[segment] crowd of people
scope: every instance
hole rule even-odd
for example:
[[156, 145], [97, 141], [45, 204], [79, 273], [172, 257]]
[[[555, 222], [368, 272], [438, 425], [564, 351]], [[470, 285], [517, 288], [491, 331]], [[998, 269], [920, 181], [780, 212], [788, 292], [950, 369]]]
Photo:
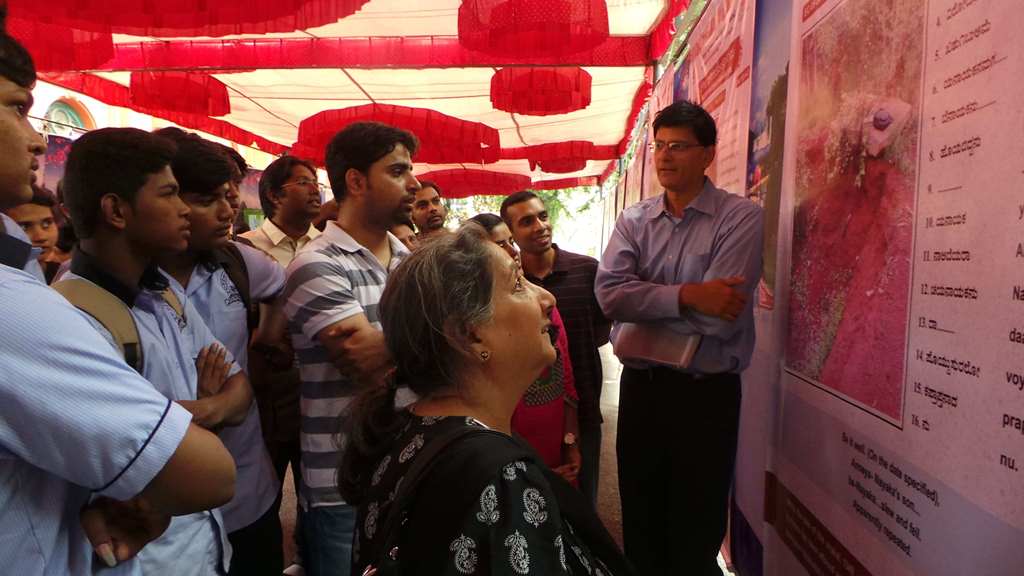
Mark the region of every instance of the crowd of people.
[[[719, 574], [715, 558], [723, 537], [739, 419], [740, 373], [749, 362], [754, 338], [750, 297], [760, 272], [761, 213], [753, 204], [717, 188], [703, 175], [714, 156], [715, 124], [702, 108], [685, 102], [664, 109], [654, 122], [658, 177], [667, 192], [623, 212], [602, 261], [561, 249], [552, 240], [552, 224], [542, 198], [527, 190], [505, 197], [499, 214], [479, 214], [452, 229], [441, 187], [413, 176], [417, 137], [399, 128], [372, 122], [351, 123], [332, 137], [323, 160], [333, 197], [325, 203], [315, 164], [286, 154], [268, 165], [259, 182], [262, 225], [239, 234], [239, 187], [248, 167], [235, 150], [179, 129], [100, 128], [73, 142], [57, 194], [37, 186], [34, 173], [46, 146], [27, 118], [36, 76], [31, 57], [14, 39], [0, 33], [0, 322], [5, 337], [0, 364], [0, 563], [12, 574], [274, 575], [423, 574]], [[700, 339], [694, 358], [682, 364], [624, 356], [618, 442], [625, 555], [596, 516], [602, 433], [600, 347], [636, 325]], [[285, 559], [280, 514], [284, 478], [290, 465], [298, 498], [295, 556]]]

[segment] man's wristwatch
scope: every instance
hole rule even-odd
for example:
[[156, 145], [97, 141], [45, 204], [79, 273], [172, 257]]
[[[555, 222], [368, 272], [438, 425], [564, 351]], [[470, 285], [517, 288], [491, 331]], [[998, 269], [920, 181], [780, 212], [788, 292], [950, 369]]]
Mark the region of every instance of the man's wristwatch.
[[577, 443], [577, 436], [571, 432], [566, 432], [563, 438], [563, 444], [568, 447], [574, 447]]

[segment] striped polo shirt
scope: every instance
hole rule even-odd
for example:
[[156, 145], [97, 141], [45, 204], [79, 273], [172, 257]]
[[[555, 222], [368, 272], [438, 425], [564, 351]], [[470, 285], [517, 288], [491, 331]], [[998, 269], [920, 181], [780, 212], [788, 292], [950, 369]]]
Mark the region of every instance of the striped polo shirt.
[[355, 384], [329, 360], [326, 349], [317, 341], [316, 335], [325, 328], [357, 314], [365, 314], [373, 328], [381, 329], [378, 306], [388, 276], [409, 252], [396, 237], [388, 233], [393, 257], [387, 270], [369, 250], [362, 246], [334, 222], [329, 222], [323, 234], [306, 245], [288, 266], [284, 297], [285, 311], [301, 377], [300, 405], [301, 485], [300, 501], [307, 507], [344, 504], [337, 490], [336, 470], [340, 460], [338, 418], [356, 394]]

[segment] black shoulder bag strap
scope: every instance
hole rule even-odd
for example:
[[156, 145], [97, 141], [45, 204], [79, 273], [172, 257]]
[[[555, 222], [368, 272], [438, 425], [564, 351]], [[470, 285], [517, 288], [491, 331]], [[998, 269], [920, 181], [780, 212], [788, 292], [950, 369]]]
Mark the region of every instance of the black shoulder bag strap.
[[412, 464], [401, 481], [399, 491], [391, 505], [389, 512], [383, 524], [381, 533], [384, 537], [379, 546], [371, 555], [371, 566], [376, 568], [376, 576], [391, 576], [401, 574], [400, 555], [400, 544], [403, 526], [416, 496], [417, 490], [437, 463], [442, 452], [457, 441], [468, 436], [483, 434], [492, 434], [506, 437], [501, 433], [470, 426], [461, 426], [432, 440], [415, 456]]
[[597, 515], [587, 498], [563, 478], [546, 466], [543, 466], [545, 476], [556, 498], [562, 517], [571, 524], [577, 537], [586, 544], [591, 553], [602, 561], [615, 576], [629, 576], [637, 573], [634, 567], [630, 564], [617, 544]]

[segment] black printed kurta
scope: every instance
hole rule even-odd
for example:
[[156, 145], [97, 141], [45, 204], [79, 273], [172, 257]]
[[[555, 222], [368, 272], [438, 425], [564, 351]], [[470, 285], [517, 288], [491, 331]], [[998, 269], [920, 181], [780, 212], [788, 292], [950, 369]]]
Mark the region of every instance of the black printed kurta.
[[[531, 462], [509, 462], [498, 470], [469, 509], [450, 512], [464, 517], [458, 532], [444, 536], [448, 549], [435, 552], [445, 556], [443, 575], [558, 575], [562, 574], [611, 576], [610, 571], [591, 554], [560, 515], [554, 495], [539, 465]], [[432, 440], [459, 426], [483, 426], [474, 419], [462, 417], [421, 417], [410, 415], [408, 424], [395, 443], [392, 451], [379, 462], [372, 476], [369, 493], [358, 511], [354, 559], [358, 575], [371, 559], [360, 558], [360, 550], [374, 550], [386, 519], [396, 490], [417, 453]]]

